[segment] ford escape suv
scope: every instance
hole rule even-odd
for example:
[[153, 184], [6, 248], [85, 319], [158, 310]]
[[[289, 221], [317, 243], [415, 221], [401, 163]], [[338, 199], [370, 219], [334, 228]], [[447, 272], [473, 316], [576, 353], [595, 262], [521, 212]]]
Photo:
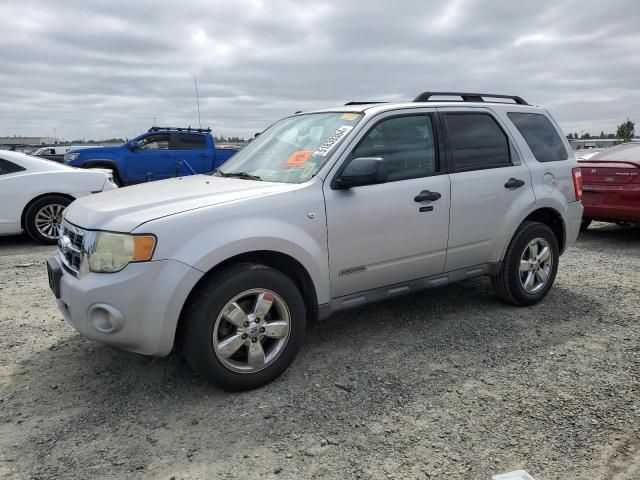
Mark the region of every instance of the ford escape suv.
[[176, 346], [194, 369], [215, 384], [229, 390], [253, 389], [275, 379], [290, 365], [302, 345], [306, 321], [325, 318], [341, 310], [482, 275], [490, 276], [498, 296], [513, 305], [532, 305], [544, 298], [555, 280], [560, 254], [577, 239], [582, 215], [580, 169], [560, 128], [545, 109], [529, 105], [521, 97], [457, 92], [424, 93], [407, 103], [352, 102], [340, 107], [295, 114], [275, 123], [212, 174], [175, 178], [78, 199], [66, 209], [57, 254], [48, 261], [49, 282], [64, 318], [87, 337], [116, 347], [146, 355], [165, 356]]

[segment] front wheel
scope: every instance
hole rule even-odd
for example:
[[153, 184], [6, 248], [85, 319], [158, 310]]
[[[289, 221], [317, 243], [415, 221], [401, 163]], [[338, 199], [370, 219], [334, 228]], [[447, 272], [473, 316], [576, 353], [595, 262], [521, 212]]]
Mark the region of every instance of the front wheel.
[[303, 343], [306, 323], [306, 311], [304, 301], [298, 289], [290, 279], [279, 271], [263, 265], [245, 263], [236, 265], [212, 275], [193, 294], [181, 320], [180, 340], [182, 352], [192, 368], [212, 383], [226, 390], [235, 391], [253, 389], [270, 382], [282, 374], [293, 361]]
[[500, 272], [492, 278], [492, 282], [499, 298], [509, 303], [521, 306], [532, 305], [542, 300], [546, 295], [553, 284], [558, 269], [559, 251], [558, 243], [555, 234], [547, 225], [537, 222], [525, 222], [515, 234], [506, 252]]
[[59, 228], [62, 222], [62, 217], [64, 209], [72, 202], [69, 198], [56, 195], [48, 195], [33, 202], [25, 212], [24, 223], [25, 230], [31, 238], [40, 243], [45, 244], [53, 244], [57, 243], [59, 235]]

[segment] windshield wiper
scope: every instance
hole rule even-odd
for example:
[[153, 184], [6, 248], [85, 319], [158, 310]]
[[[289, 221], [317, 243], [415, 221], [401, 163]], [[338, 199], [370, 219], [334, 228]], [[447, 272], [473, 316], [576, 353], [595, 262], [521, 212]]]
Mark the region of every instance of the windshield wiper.
[[259, 176], [248, 174], [250, 173], [244, 172], [223, 172], [217, 169], [214, 173], [221, 176], [226, 177], [238, 178], [261, 181], [261, 179]]

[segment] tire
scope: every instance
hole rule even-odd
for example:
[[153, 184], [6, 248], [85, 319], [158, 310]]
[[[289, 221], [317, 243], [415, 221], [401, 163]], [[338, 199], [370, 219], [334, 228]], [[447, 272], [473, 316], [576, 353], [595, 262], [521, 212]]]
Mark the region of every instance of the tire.
[[[498, 297], [504, 301], [519, 306], [524, 306], [536, 304], [544, 298], [553, 284], [557, 272], [559, 256], [559, 249], [557, 240], [554, 233], [547, 225], [537, 222], [524, 222], [512, 239], [503, 260], [502, 266], [498, 274], [491, 279]], [[528, 246], [536, 244], [535, 250], [540, 258], [545, 246], [548, 247], [549, 261], [540, 261], [536, 264], [531, 258], [533, 249]]]
[[[287, 276], [276, 270], [260, 264], [241, 263], [218, 272], [209, 278], [193, 292], [183, 313], [178, 337], [179, 347], [190, 366], [210, 382], [228, 391], [239, 391], [257, 388], [266, 384], [280, 376], [294, 360], [304, 341], [306, 322], [306, 312], [304, 300], [294, 283]], [[258, 308], [259, 298], [266, 298], [270, 307], [261, 313]], [[257, 352], [250, 362], [251, 351]], [[288, 314], [288, 328], [285, 320]]]
[[24, 227], [28, 235], [34, 240], [39, 243], [46, 244], [56, 244], [58, 236], [58, 229], [62, 219], [62, 214], [64, 210], [73, 200], [59, 195], [48, 195], [33, 202], [27, 209], [25, 213]]
[[580, 230], [581, 231], [586, 231], [589, 227], [592, 222], [592, 219], [588, 218], [583, 218], [581, 223]]

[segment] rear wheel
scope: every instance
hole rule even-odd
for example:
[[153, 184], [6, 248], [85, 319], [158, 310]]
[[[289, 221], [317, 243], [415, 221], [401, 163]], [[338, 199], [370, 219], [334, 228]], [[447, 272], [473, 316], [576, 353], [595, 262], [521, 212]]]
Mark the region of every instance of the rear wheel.
[[580, 230], [582, 231], [586, 231], [589, 227], [592, 222], [592, 219], [588, 218], [583, 218], [581, 223]]
[[59, 236], [59, 228], [62, 221], [62, 216], [64, 209], [72, 202], [69, 198], [57, 195], [48, 195], [33, 202], [26, 211], [24, 225], [26, 231], [32, 239], [40, 243], [47, 244], [56, 244]]
[[303, 343], [306, 320], [306, 312], [303, 298], [294, 283], [282, 273], [269, 267], [253, 264], [238, 264], [215, 274], [195, 291], [184, 313], [179, 340], [183, 354], [192, 368], [212, 383], [226, 390], [246, 390], [256, 388], [272, 381], [284, 372], [293, 361]]
[[554, 233], [547, 225], [537, 222], [525, 222], [515, 234], [507, 250], [500, 272], [492, 278], [492, 282], [499, 298], [510, 303], [523, 306], [535, 304], [544, 298], [553, 284], [557, 272], [559, 255], [558, 243]]

